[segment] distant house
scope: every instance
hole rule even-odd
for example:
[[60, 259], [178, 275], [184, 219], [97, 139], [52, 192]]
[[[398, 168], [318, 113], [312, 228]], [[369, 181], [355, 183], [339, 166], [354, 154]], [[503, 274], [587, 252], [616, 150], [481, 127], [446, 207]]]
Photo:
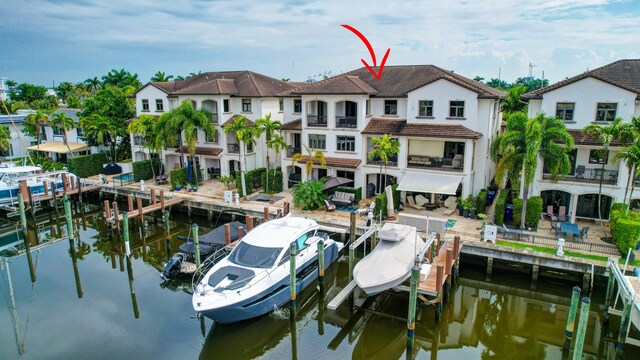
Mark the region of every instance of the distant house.
[[10, 160], [24, 158], [27, 153], [25, 146], [27, 147], [35, 144], [36, 140], [35, 138], [25, 135], [22, 130], [25, 119], [30, 113], [34, 113], [36, 111], [28, 110], [18, 110], [16, 115], [0, 115], [0, 126], [5, 126], [9, 129], [11, 136], [9, 149], [3, 150], [0, 149], [0, 157], [3, 159]]
[[[598, 193], [600, 174], [604, 176], [602, 211], [603, 218], [608, 218], [611, 204], [622, 201], [629, 172], [624, 162], [611, 160], [620, 149], [620, 143], [615, 141], [611, 144], [609, 153], [600, 157], [597, 151], [603, 147], [601, 142], [582, 133], [582, 129], [591, 123], [608, 125], [619, 116], [626, 124], [635, 116], [640, 116], [640, 60], [621, 60], [525, 94], [523, 98], [529, 101], [528, 112], [530, 117], [543, 113], [558, 117], [564, 121], [575, 142], [575, 148], [570, 155], [572, 165], [570, 174], [557, 183], [552, 183], [541, 159], [532, 189], [532, 194], [543, 196], [545, 212], [548, 206], [553, 206], [556, 215], [562, 206], [574, 218], [598, 219]], [[635, 193], [634, 198], [640, 198], [640, 193]], [[600, 170], [605, 162], [604, 173]]]
[[59, 108], [49, 118], [50, 123], [43, 127], [44, 131], [42, 134], [42, 144], [32, 146], [28, 149], [35, 151], [39, 151], [45, 153], [54, 160], [59, 161], [66, 162], [68, 155], [73, 154], [74, 156], [87, 154], [100, 150], [95, 147], [91, 147], [87, 145], [86, 137], [79, 126], [67, 131], [67, 144], [65, 145], [63, 139], [63, 133], [60, 128], [51, 124], [53, 116], [58, 113], [64, 113], [69, 117], [73, 119], [77, 125], [79, 122], [78, 113], [82, 110], [76, 109]]

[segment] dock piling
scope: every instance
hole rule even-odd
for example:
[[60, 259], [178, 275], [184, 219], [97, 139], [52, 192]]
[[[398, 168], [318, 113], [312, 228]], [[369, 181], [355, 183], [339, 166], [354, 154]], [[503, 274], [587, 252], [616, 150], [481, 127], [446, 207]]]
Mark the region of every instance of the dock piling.
[[18, 200], [20, 219], [20, 223], [22, 230], [22, 231], [26, 233], [27, 227], [27, 223], [25, 211], [25, 206], [23, 197], [22, 193], [18, 192]]
[[111, 216], [111, 214], [110, 205], [108, 200], [104, 200], [105, 220], [106, 219], [108, 220]]
[[71, 239], [74, 237], [73, 227], [72, 220], [72, 216], [70, 200], [68, 198], [66, 194], [64, 194], [63, 198], [65, 214], [66, 219], [66, 223], [68, 238]]
[[169, 217], [169, 212], [167, 211], [163, 211], [163, 224], [165, 235], [165, 241], [167, 252], [167, 258], [171, 258], [171, 242], [170, 238]]
[[572, 340], [573, 332], [575, 324], [575, 318], [576, 316], [581, 289], [577, 286], [573, 287], [571, 301], [565, 331], [565, 337], [563, 347], [563, 351], [568, 351], [570, 348], [570, 344]]
[[81, 203], [83, 202], [82, 193], [82, 181], [80, 177], [76, 177], [77, 181], [78, 197], [79, 202]]
[[228, 223], [224, 225], [225, 233], [225, 244], [228, 245], [231, 243], [230, 225]]
[[444, 274], [444, 268], [441, 264], [437, 266], [436, 273], [436, 290], [438, 298], [436, 303], [435, 306], [436, 307], [435, 316], [436, 322], [438, 322], [440, 318], [442, 309], [442, 294], [443, 296], [442, 287], [442, 282]]
[[197, 224], [193, 222], [192, 227], [193, 239], [195, 251], [195, 257], [196, 267], [199, 268], [200, 266], [200, 248], [198, 230], [199, 229]]
[[417, 292], [419, 276], [419, 269], [417, 265], [413, 265], [411, 272], [411, 276], [410, 280], [411, 284], [410, 290], [409, 309], [407, 321], [407, 349], [412, 350], [414, 346], [415, 324], [416, 326], [415, 317], [416, 319], [417, 297]]
[[268, 222], [269, 220], [269, 209], [268, 207], [264, 207], [263, 211], [264, 217]]
[[444, 300], [447, 301], [449, 297], [451, 289], [453, 273], [452, 274], [453, 268], [453, 249], [447, 249], [446, 253], [445, 266], [446, 281], [444, 291]]
[[295, 316], [296, 312], [296, 262], [296, 245], [293, 241], [290, 246], [290, 306], [290, 311], [291, 319], [293, 320]]
[[253, 228], [253, 217], [250, 215], [246, 215], [245, 218], [245, 224], [247, 228], [247, 232], [251, 231]]
[[139, 216], [141, 227], [144, 221], [143, 208], [142, 202], [142, 198], [139, 196], [136, 198], [137, 202], [137, 208]]
[[164, 192], [162, 189], [160, 192], [161, 211], [164, 213], [165, 211], [165, 205], [164, 196]]
[[125, 249], [125, 253], [128, 259], [131, 255], [130, 243], [129, 224], [129, 219], [128, 212], [124, 212], [122, 221], [123, 225], [123, 234]]
[[324, 240], [320, 239], [317, 246], [318, 252], [318, 278], [319, 286], [321, 290], [322, 291], [324, 287], [324, 274], [325, 270], [324, 253]]
[[240, 226], [238, 228], [238, 241], [240, 241], [243, 237], [245, 230], [244, 232], [244, 227]]
[[580, 316], [577, 331], [576, 337], [576, 341], [574, 346], [573, 357], [574, 360], [578, 360], [582, 359], [582, 353], [587, 324], [588, 322], [590, 303], [590, 299], [587, 297], [583, 297], [581, 303]]
[[115, 200], [112, 204], [114, 216], [114, 222], [116, 226], [116, 227], [119, 231], [119, 220], [120, 222], [119, 216], [118, 205], [116, 201]]

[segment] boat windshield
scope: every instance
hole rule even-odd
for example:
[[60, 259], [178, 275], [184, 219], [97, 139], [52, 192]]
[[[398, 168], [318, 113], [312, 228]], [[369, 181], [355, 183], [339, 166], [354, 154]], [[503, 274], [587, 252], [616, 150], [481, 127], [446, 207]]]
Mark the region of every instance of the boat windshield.
[[244, 242], [240, 242], [231, 253], [228, 258], [229, 261], [237, 265], [256, 268], [271, 268], [284, 248], [275, 248], [261, 247], [248, 244]]

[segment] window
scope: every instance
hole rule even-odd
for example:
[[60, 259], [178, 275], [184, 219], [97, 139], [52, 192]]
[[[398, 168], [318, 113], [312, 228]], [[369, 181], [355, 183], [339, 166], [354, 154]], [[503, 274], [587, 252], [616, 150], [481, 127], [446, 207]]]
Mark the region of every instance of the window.
[[163, 103], [162, 99], [156, 99], [156, 110], [157, 112], [161, 112], [164, 111], [163, 107]]
[[230, 112], [229, 101], [229, 99], [224, 99], [223, 102], [223, 112], [227, 113]]
[[205, 138], [206, 142], [209, 142], [218, 143], [218, 132], [216, 131], [214, 136], [207, 132], [205, 132]]
[[371, 115], [371, 100], [366, 100], [366, 115]]
[[557, 103], [556, 108], [556, 117], [561, 120], [568, 121], [573, 121], [575, 103]]
[[234, 264], [247, 267], [264, 268], [269, 268], [274, 265], [276, 261], [283, 249], [284, 248], [275, 248], [263, 247], [251, 245], [245, 242], [238, 242], [238, 244], [231, 253], [228, 258], [229, 261]]
[[77, 137], [84, 137], [84, 135], [83, 131], [81, 127], [77, 127], [76, 129], [77, 133]]
[[419, 107], [418, 116], [423, 117], [432, 117], [433, 115], [433, 100], [420, 100], [419, 103]]
[[52, 126], [53, 135], [62, 135], [62, 129], [56, 124], [52, 124], [51, 128]]
[[279, 112], [283, 112], [284, 108], [284, 101], [281, 97], [279, 100]]
[[397, 115], [397, 100], [385, 100], [384, 114], [387, 115]]
[[589, 163], [592, 164], [607, 164], [608, 160], [608, 152], [604, 154], [602, 150], [595, 149], [591, 149], [589, 153]]
[[149, 100], [147, 99], [142, 99], [142, 111], [147, 112], [149, 111]]
[[464, 116], [464, 101], [450, 101], [450, 111], [449, 115], [450, 117], [463, 118]]
[[325, 135], [313, 134], [309, 134], [309, 148], [314, 149], [326, 150], [326, 137]]
[[337, 136], [337, 151], [342, 151], [355, 152], [355, 137], [349, 136]]
[[355, 172], [351, 171], [341, 170], [337, 170], [336, 172], [336, 176], [339, 177], [350, 179], [350, 180], [355, 181]]
[[296, 113], [301, 113], [302, 111], [302, 100], [300, 99], [294, 99], [294, 108], [293, 112]]
[[251, 112], [251, 99], [242, 99], [242, 112]]
[[598, 103], [597, 106], [596, 121], [612, 121], [616, 118], [617, 103]]

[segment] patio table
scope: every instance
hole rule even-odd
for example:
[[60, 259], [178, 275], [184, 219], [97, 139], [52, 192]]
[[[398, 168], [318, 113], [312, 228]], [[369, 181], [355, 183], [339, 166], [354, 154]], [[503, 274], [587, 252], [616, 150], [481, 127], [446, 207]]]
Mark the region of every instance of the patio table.
[[574, 223], [566, 222], [562, 222], [560, 231], [563, 233], [572, 235], [572, 238], [579, 237], [580, 237], [580, 230], [578, 225]]

